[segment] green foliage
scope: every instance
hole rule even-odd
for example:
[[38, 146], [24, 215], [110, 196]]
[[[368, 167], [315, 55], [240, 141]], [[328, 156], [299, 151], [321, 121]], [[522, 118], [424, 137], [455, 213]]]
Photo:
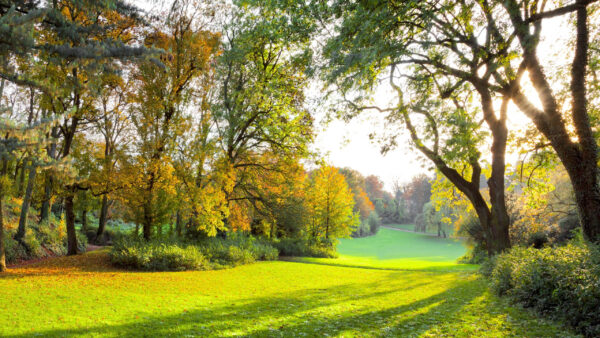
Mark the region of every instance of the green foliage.
[[366, 219], [362, 221], [357, 229], [353, 232], [352, 237], [364, 237], [374, 235], [378, 232], [382, 222], [377, 211], [372, 211]]
[[110, 253], [112, 263], [118, 266], [147, 271], [173, 271], [196, 270], [204, 270], [209, 268], [208, 261], [197, 246], [183, 244], [175, 242], [168, 243], [156, 241], [149, 242], [131, 238], [122, 238], [114, 243]]
[[13, 237], [9, 235], [4, 237], [4, 242], [6, 254], [6, 262], [9, 263], [16, 262], [21, 260], [25, 260], [30, 258], [27, 251], [25, 247], [20, 243], [13, 239]]
[[562, 247], [547, 247], [539, 250], [532, 248], [515, 247], [510, 251], [498, 256], [490, 277], [492, 289], [499, 295], [505, 295], [524, 306], [533, 308], [540, 313], [563, 318], [579, 331], [587, 336], [598, 336], [600, 332], [600, 252], [598, 247], [591, 245], [576, 245], [570, 244]]
[[278, 250], [266, 242], [258, 240], [252, 237], [239, 234], [233, 234], [226, 239], [220, 238], [209, 238], [201, 241], [197, 244], [202, 252], [213, 265], [213, 268], [223, 268], [252, 263], [259, 260], [276, 260], [279, 255]]
[[283, 238], [273, 242], [273, 244], [279, 251], [281, 256], [296, 257], [308, 257], [331, 258], [338, 257], [334, 247], [330, 245], [325, 245], [311, 242], [303, 239]]
[[63, 233], [49, 222], [43, 222], [37, 226], [34, 226], [37, 230], [40, 242], [43, 247], [55, 255], [65, 255], [67, 252], [65, 244], [65, 234]]
[[458, 259], [457, 263], [470, 264], [482, 264], [489, 260], [487, 250], [480, 245], [477, 245], [472, 248], [463, 256]]
[[278, 258], [278, 251], [272, 246], [265, 242], [256, 240], [255, 238], [241, 235], [235, 235], [230, 238], [209, 238], [198, 241], [183, 241], [175, 239], [158, 239], [147, 241], [132, 237], [123, 237], [116, 240], [110, 255], [114, 265], [147, 271], [171, 271], [220, 269], [252, 263], [261, 260], [274, 260]]
[[93, 243], [97, 245], [109, 245], [113, 243], [120, 238], [127, 235], [129, 233], [131, 233], [131, 229], [126, 227], [115, 227], [107, 225], [104, 231], [100, 238], [97, 237], [97, 227], [93, 227], [89, 226], [88, 227], [84, 235], [89, 243]]
[[[86, 235], [78, 231], [77, 231], [76, 235], [77, 243], [77, 249], [79, 253], [83, 253], [87, 251], [88, 241]], [[65, 241], [65, 243], [65, 248], [67, 245]]]

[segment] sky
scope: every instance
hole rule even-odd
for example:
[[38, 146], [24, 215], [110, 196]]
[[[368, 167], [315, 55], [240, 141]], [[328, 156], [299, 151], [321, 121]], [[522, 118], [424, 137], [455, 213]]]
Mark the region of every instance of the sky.
[[349, 167], [360, 172], [365, 176], [372, 175], [379, 176], [384, 183], [386, 190], [391, 191], [396, 180], [401, 183], [410, 181], [412, 177], [422, 173], [432, 174], [431, 170], [425, 168], [430, 165], [419, 157], [418, 153], [409, 146], [407, 135], [401, 135], [398, 147], [384, 155], [380, 153], [381, 146], [375, 141], [370, 140], [369, 134], [382, 128], [392, 128], [383, 122], [383, 115], [378, 113], [370, 113], [352, 120], [348, 123], [339, 120], [335, 120], [327, 124], [319, 123], [317, 127], [317, 136], [314, 143], [314, 149], [321, 153], [329, 164], [339, 167]]

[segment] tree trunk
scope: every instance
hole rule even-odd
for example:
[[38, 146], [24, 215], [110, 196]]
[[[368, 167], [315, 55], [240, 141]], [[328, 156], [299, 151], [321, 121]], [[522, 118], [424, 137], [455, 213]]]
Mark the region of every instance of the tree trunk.
[[177, 210], [176, 215], [176, 233], [178, 237], [181, 237], [182, 235], [182, 230], [183, 224], [182, 220], [181, 211], [179, 210]]
[[47, 172], [46, 175], [44, 187], [44, 196], [40, 212], [40, 222], [48, 221], [49, 217], [50, 207], [50, 202], [52, 191], [53, 182], [53, 178], [51, 173]]
[[508, 133], [506, 125], [506, 120], [509, 98], [505, 97], [502, 102], [499, 120], [492, 114], [492, 119], [488, 124], [492, 133], [492, 143], [491, 150], [492, 154], [491, 173], [490, 177], [487, 182], [489, 191], [491, 208], [490, 229], [493, 240], [490, 242], [492, 252], [497, 253], [503, 252], [511, 247], [509, 232], [510, 220], [506, 204], [505, 191], [505, 171], [506, 169], [505, 156]]
[[66, 225], [67, 229], [67, 243], [68, 241], [67, 255], [74, 255], [78, 254], [77, 242], [75, 224], [74, 206], [73, 199], [74, 197], [72, 193], [70, 193], [64, 198], [65, 204]]
[[5, 236], [3, 218], [3, 196], [4, 194], [2, 190], [2, 187], [0, 185], [0, 272], [2, 272], [6, 271], [5, 245], [4, 244]]
[[88, 227], [87, 220], [87, 210], [85, 207], [82, 209], [81, 218], [82, 219], [81, 222], [82, 222], [81, 231], [82, 233], [86, 233], [87, 231], [87, 225]]
[[[17, 163], [15, 171], [20, 170], [18, 174], [18, 196], [23, 196], [23, 192], [25, 179], [25, 172], [26, 168], [25, 167], [25, 161], [26, 163], [25, 159], [20, 166]], [[15, 179], [17, 179], [17, 173], [15, 173]]]
[[144, 206], [144, 214], [143, 231], [143, 235], [144, 239], [148, 241], [149, 240], [151, 239], [151, 234], [152, 218], [149, 206], [145, 205]]
[[[20, 242], [22, 241], [25, 235], [27, 224], [28, 210], [30, 205], [36, 174], [37, 168], [33, 164], [32, 160], [32, 165], [29, 172], [27, 186], [24, 197], [22, 203], [21, 211], [19, 221], [18, 230], [15, 239]], [[25, 171], [25, 166], [23, 166], [22, 171]]]
[[[40, 213], [40, 223], [49, 220], [50, 206], [50, 202], [52, 194], [53, 182], [53, 174], [49, 171], [47, 171], [45, 176], [44, 193], [44, 197], [41, 208]], [[57, 144], [54, 140], [47, 149], [47, 154], [50, 159], [56, 159]], [[50, 138], [57, 140], [59, 133], [59, 127], [53, 127], [51, 133]]]
[[107, 222], [108, 202], [108, 198], [106, 194], [103, 197], [102, 202], [98, 227], [96, 238], [100, 238], [103, 234], [105, 230], [106, 220]]
[[591, 242], [596, 243], [600, 243], [600, 190], [598, 184], [598, 173], [596, 168], [590, 168], [590, 166], [583, 165], [579, 160], [576, 164], [562, 161], [569, 174], [575, 194], [579, 217], [583, 232], [586, 238]]
[[589, 55], [589, 35], [587, 7], [590, 3], [583, 0], [577, 0], [576, 21], [577, 30], [574, 57], [571, 67], [571, 79], [570, 90], [572, 106], [571, 113], [574, 130], [578, 141], [573, 141], [561, 113], [559, 105], [537, 56], [537, 45], [528, 25], [522, 18], [520, 8], [516, 1], [507, 1], [503, 3], [510, 16], [521, 45], [524, 51], [523, 56], [530, 79], [540, 99], [543, 109], [539, 109], [529, 101], [526, 95], [518, 87], [513, 94], [513, 101], [523, 113], [529, 117], [539, 130], [550, 142], [568, 173], [575, 193], [579, 216], [584, 235], [591, 242], [600, 243], [600, 186], [598, 180], [598, 149], [591, 123], [587, 105], [586, 80], [586, 71]]

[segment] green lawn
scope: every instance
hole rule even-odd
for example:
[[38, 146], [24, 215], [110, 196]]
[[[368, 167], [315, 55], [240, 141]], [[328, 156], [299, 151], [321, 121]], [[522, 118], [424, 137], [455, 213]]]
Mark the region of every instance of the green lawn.
[[475, 270], [476, 266], [464, 264], [456, 264], [456, 260], [465, 254], [466, 248], [459, 240], [439, 238], [421, 234], [411, 233], [381, 228], [377, 235], [364, 238], [352, 239], [342, 239], [338, 246], [339, 258], [334, 259], [303, 258], [299, 261], [336, 265], [407, 270], [442, 270], [446, 271], [469, 270]]
[[[338, 336], [421, 336], [502, 337], [506, 336], [563, 337], [573, 335], [558, 324], [536, 317], [526, 311], [512, 307], [489, 293], [485, 281], [472, 272], [408, 271], [388, 269], [371, 269], [280, 261], [258, 263], [225, 270], [209, 271], [161, 273], [128, 272], [109, 266], [106, 250], [73, 257], [61, 257], [11, 270], [0, 277], [0, 336], [27, 337], [34, 335], [63, 337], [68, 336], [175, 336], [180, 337], [231, 336], [295, 337]], [[339, 245], [344, 258], [356, 253], [356, 260], [369, 259], [373, 264], [378, 256], [402, 269], [401, 262], [409, 263], [412, 268], [429, 258], [432, 263], [450, 264], [453, 258], [461, 254], [460, 243], [430, 242], [426, 238], [407, 237], [395, 245], [396, 234], [382, 231], [377, 237], [344, 241]], [[411, 246], [415, 250], [424, 245], [436, 250], [411, 261], [407, 257], [397, 258], [384, 248]], [[408, 254], [407, 248], [396, 248], [396, 253]]]
[[386, 224], [383, 226], [389, 227], [401, 229], [403, 230], [414, 231], [415, 224]]

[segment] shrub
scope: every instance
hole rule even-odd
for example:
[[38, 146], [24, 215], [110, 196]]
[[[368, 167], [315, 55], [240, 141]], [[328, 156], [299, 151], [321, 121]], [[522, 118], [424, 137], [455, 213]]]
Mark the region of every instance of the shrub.
[[78, 231], [76, 234], [78, 252], [86, 252], [88, 243], [87, 238], [84, 234]]
[[22, 243], [26, 250], [28, 254], [28, 258], [38, 258], [46, 256], [46, 253], [39, 241], [34, 232], [31, 228], [26, 228], [25, 235], [22, 240]]
[[7, 263], [13, 263], [20, 260], [25, 260], [29, 258], [26, 248], [22, 246], [19, 242], [13, 239], [12, 235], [7, 234], [4, 239], [6, 259]]
[[381, 219], [377, 213], [378, 212], [372, 211], [369, 215], [367, 219], [367, 222], [369, 226], [369, 231], [371, 235], [375, 235], [378, 231], [381, 224]]
[[490, 277], [493, 290], [500, 295], [504, 295], [526, 307], [531, 307], [541, 313], [563, 318], [567, 321], [577, 330], [587, 336], [600, 336], [600, 253], [598, 247], [570, 244], [566, 246], [556, 248], [548, 247], [540, 249], [517, 247], [508, 252], [498, 256]]
[[197, 247], [173, 242], [169, 243], [147, 242], [131, 238], [123, 238], [115, 242], [110, 253], [110, 257], [113, 264], [123, 267], [146, 271], [173, 271], [196, 270], [203, 270], [208, 269], [208, 262]]
[[134, 237], [124, 237], [116, 240], [111, 251], [111, 259], [113, 263], [119, 266], [148, 271], [170, 271], [218, 269], [252, 263], [259, 260], [274, 260], [278, 258], [279, 252], [268, 243], [259, 241], [251, 237], [240, 235], [233, 235], [226, 239], [220, 238], [211, 238], [198, 241], [184, 242], [176, 239], [164, 240], [157, 240], [148, 242]]
[[89, 243], [94, 243], [94, 244], [103, 246], [110, 245], [119, 238], [125, 235], [119, 230], [114, 230], [107, 227], [101, 236], [97, 238], [97, 233], [98, 229], [95, 227], [88, 226], [86, 230], [85, 235]]
[[549, 241], [548, 235], [543, 231], [538, 231], [529, 235], [529, 237], [527, 240], [527, 245], [539, 249], [545, 246]]
[[330, 244], [326, 245], [324, 244], [312, 243], [306, 240], [298, 239], [285, 238], [274, 242], [273, 243], [282, 256], [307, 257], [332, 258], [338, 257], [334, 246]]
[[37, 229], [39, 239], [42, 246], [55, 255], [65, 255], [67, 251], [66, 249], [65, 242], [64, 234], [59, 231], [51, 226], [47, 223], [43, 224], [40, 224]]
[[477, 244], [471, 248], [465, 255], [459, 258], [457, 262], [463, 264], [482, 264], [488, 260], [488, 254], [486, 249], [480, 244]]
[[203, 253], [211, 262], [215, 264], [215, 268], [234, 266], [251, 263], [260, 260], [274, 260], [278, 258], [279, 254], [278, 250], [267, 242], [260, 241], [252, 237], [235, 233], [230, 235], [227, 239], [221, 238], [208, 238], [197, 242]]

